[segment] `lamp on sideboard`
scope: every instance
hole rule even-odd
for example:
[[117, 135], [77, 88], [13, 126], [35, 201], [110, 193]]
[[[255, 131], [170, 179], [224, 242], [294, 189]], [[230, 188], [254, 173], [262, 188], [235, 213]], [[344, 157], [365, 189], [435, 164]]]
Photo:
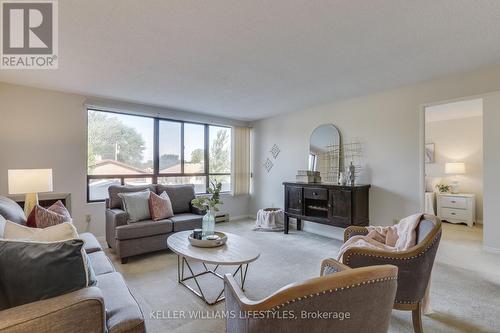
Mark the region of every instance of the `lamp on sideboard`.
[[52, 169], [16, 169], [12, 170], [8, 170], [8, 188], [9, 194], [25, 194], [24, 211], [27, 218], [32, 210], [38, 203], [38, 193], [45, 192], [50, 192], [53, 190], [52, 173]]
[[[455, 176], [461, 174], [465, 174], [466, 172], [466, 168], [465, 163], [461, 162], [449, 162], [445, 164], [445, 174], [453, 175]], [[459, 184], [458, 179], [454, 178], [450, 185], [451, 187], [451, 193], [455, 193], [453, 194], [459, 193]]]

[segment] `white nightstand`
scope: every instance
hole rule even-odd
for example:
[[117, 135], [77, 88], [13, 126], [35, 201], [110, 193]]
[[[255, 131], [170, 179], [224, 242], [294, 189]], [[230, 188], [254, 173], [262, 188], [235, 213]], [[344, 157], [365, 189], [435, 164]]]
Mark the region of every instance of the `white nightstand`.
[[437, 196], [437, 213], [438, 217], [445, 221], [453, 223], [466, 223], [470, 227], [472, 227], [475, 221], [475, 194], [463, 194], [439, 193]]

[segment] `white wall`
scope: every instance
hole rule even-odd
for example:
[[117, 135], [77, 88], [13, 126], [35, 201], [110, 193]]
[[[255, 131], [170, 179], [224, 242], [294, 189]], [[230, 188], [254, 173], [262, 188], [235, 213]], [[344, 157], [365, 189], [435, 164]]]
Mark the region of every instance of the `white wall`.
[[[89, 99], [84, 96], [25, 87], [0, 83], [0, 195], [8, 195], [7, 169], [38, 168], [53, 168], [54, 192], [71, 193], [72, 213], [75, 224], [80, 231], [86, 230], [85, 215], [89, 213], [93, 219], [88, 229], [98, 236], [104, 236], [104, 216], [105, 208], [103, 203], [86, 203], [86, 122], [87, 116], [84, 102]], [[111, 105], [144, 114], [155, 115], [178, 119], [182, 119], [182, 112], [127, 103], [104, 101], [98, 105]], [[248, 196], [228, 197], [222, 198], [225, 202], [223, 209], [233, 216], [244, 216], [248, 214]], [[212, 118], [215, 123], [230, 125], [243, 125], [243, 123], [221, 118]], [[209, 117], [186, 112], [186, 119], [202, 121], [207, 121]]]
[[[426, 143], [435, 143], [435, 162], [426, 164], [426, 175], [429, 177], [436, 177], [441, 178], [443, 183], [449, 183], [455, 178], [460, 182], [460, 192], [465, 193], [472, 193], [476, 195], [476, 221], [482, 224], [483, 213], [483, 117], [467, 117], [469, 118], [452, 119], [441, 121], [427, 122], [425, 131], [426, 135]], [[466, 165], [466, 174], [454, 176], [446, 175], [444, 171], [446, 162], [464, 162]]]
[[484, 141], [483, 145], [484, 153], [484, 204], [483, 208], [484, 232], [484, 245], [485, 249], [495, 252], [500, 253], [500, 152], [500, 135], [499, 131], [500, 117], [500, 94], [496, 94], [485, 97], [483, 101], [483, 116], [484, 120], [483, 125]]
[[[421, 201], [420, 150], [420, 142], [424, 139], [420, 134], [420, 115], [423, 105], [491, 92], [500, 90], [500, 66], [494, 66], [469, 73], [435, 80], [380, 93], [316, 107], [259, 121], [254, 123], [253, 144], [253, 193], [251, 201], [251, 212], [255, 213], [258, 208], [272, 205], [283, 206], [283, 181], [294, 179], [297, 170], [306, 168], [310, 133], [317, 126], [324, 123], [332, 123], [338, 126], [345, 140], [356, 137], [364, 144], [365, 169], [361, 181], [373, 184], [370, 193], [370, 213], [371, 225], [390, 225], [395, 220], [420, 210]], [[262, 166], [273, 144], [280, 146], [281, 153], [270, 173], [266, 172]], [[308, 230], [335, 235], [334, 228], [320, 226], [316, 224], [307, 224]], [[489, 220], [485, 215], [485, 223], [500, 226], [499, 214], [490, 214]], [[500, 141], [500, 131], [492, 132], [487, 140]], [[496, 232], [496, 236], [490, 236], [489, 240], [500, 239], [500, 233]], [[492, 244], [492, 247], [500, 248], [500, 244]]]

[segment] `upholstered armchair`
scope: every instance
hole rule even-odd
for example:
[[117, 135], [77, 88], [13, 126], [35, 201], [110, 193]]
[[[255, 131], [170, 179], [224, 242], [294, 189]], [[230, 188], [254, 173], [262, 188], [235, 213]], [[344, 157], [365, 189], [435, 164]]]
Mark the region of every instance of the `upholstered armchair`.
[[397, 286], [397, 270], [395, 266], [387, 265], [352, 269], [332, 259], [327, 259], [322, 262], [320, 276], [300, 283], [294, 283], [281, 288], [270, 296], [258, 301], [251, 300], [246, 297], [231, 274], [225, 274], [225, 286], [226, 308], [228, 312], [226, 332], [236, 333], [295, 332], [301, 333], [330, 332], [356, 333], [360, 332], [381, 333], [386, 333], [389, 326], [392, 306]]
[[[343, 263], [352, 268], [356, 268], [377, 265], [383, 265], [390, 264], [398, 267], [398, 286], [394, 305], [394, 309], [412, 311], [412, 319], [415, 333], [423, 333], [421, 313], [422, 315], [422, 304], [430, 278], [431, 273], [442, 232], [441, 227], [441, 221], [436, 217], [432, 215], [424, 215], [419, 224], [417, 230], [417, 244], [413, 247], [406, 251], [396, 252], [391, 252], [366, 248], [352, 248], [347, 250], [343, 256]], [[369, 231], [363, 227], [353, 226], [347, 228], [344, 233], [344, 242], [356, 235], [366, 235]]]

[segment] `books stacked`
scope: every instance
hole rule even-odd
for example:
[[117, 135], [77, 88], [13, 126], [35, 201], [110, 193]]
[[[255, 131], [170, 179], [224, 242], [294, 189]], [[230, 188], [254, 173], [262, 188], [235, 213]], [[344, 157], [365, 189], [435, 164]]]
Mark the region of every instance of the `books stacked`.
[[298, 171], [296, 176], [296, 180], [297, 182], [308, 183], [321, 183], [321, 178], [320, 173], [319, 171], [299, 170]]

